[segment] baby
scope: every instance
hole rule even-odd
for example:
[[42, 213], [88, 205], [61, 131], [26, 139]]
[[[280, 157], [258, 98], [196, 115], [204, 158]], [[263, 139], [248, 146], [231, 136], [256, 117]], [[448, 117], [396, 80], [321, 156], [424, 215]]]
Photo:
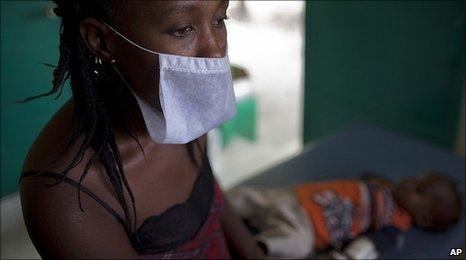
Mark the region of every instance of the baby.
[[239, 187], [232, 189], [228, 194], [231, 203], [236, 212], [241, 216], [253, 234], [254, 238], [269, 256], [303, 258], [313, 253], [333, 248], [339, 250], [348, 242], [356, 238], [361, 234], [369, 230], [376, 230], [389, 226], [394, 227], [403, 233], [414, 225], [425, 230], [438, 231], [444, 230], [455, 224], [460, 218], [462, 207], [460, 196], [453, 181], [435, 172], [428, 172], [415, 178], [407, 179], [395, 184], [383, 179], [373, 176], [367, 176], [361, 179], [337, 180], [299, 184], [290, 189], [279, 188]]

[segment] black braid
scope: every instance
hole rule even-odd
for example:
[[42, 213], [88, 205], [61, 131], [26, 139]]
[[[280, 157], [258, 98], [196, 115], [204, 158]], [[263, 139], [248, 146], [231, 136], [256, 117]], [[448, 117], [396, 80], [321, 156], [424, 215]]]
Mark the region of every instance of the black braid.
[[[54, 162], [58, 161], [78, 138], [84, 134], [84, 139], [73, 159], [62, 172], [62, 179], [48, 186], [53, 186], [61, 183], [68, 173], [83, 160], [86, 150], [90, 148], [94, 150], [93, 154], [86, 164], [79, 181], [78, 190], [79, 208], [83, 211], [80, 198], [81, 184], [93, 163], [97, 160], [103, 165], [108, 178], [125, 213], [126, 228], [132, 229], [129, 207], [124, 195], [124, 189], [128, 191], [131, 201], [134, 220], [133, 230], [137, 219], [136, 214], [135, 199], [126, 179], [122, 162], [111, 126], [120, 128], [138, 143], [140, 150], [145, 153], [137, 137], [129, 128], [127, 122], [132, 117], [127, 107], [129, 102], [118, 102], [131, 94], [108, 65], [104, 65], [100, 68], [98, 78], [94, 74], [95, 67], [93, 57], [84, 42], [79, 32], [79, 25], [83, 18], [91, 17], [115, 24], [119, 23], [115, 5], [119, 1], [103, 0], [53, 0], [59, 6], [55, 9], [55, 13], [62, 18], [60, 30], [60, 42], [59, 47], [60, 55], [58, 63], [53, 72], [52, 89], [46, 93], [27, 98], [18, 102], [26, 102], [41, 97], [52, 95], [58, 93], [55, 98], [59, 97], [66, 81], [70, 80], [74, 104], [72, 127], [64, 146], [59, 156]], [[200, 168], [200, 164], [194, 159], [194, 144], [199, 145], [194, 140], [186, 145], [187, 151], [192, 163]]]

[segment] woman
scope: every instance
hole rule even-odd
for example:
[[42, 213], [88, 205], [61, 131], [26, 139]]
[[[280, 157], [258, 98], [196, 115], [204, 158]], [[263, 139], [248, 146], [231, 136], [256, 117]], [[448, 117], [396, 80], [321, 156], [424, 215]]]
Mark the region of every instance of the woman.
[[263, 255], [248, 233], [245, 227], [233, 213], [211, 171], [206, 153], [206, 132], [234, 116], [234, 99], [229, 71], [225, 21], [228, 1], [168, 1], [56, 0], [56, 13], [63, 19], [60, 34], [60, 59], [53, 74], [53, 90], [41, 96], [60, 93], [65, 81], [69, 79], [73, 95], [48, 123], [30, 149], [24, 165], [20, 182], [20, 191], [25, 223], [33, 242], [43, 258], [103, 258], [227, 258], [233, 255], [244, 258], [257, 258]]

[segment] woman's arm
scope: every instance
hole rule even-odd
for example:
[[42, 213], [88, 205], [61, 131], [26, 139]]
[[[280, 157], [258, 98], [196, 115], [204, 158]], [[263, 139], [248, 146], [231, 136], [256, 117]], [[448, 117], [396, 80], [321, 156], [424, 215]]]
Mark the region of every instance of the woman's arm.
[[77, 190], [73, 187], [64, 182], [47, 189], [44, 184], [54, 182], [55, 180], [43, 177], [28, 177], [21, 180], [20, 191], [24, 219], [31, 240], [43, 259], [100, 258], [108, 258], [115, 259], [119, 258], [132, 259], [138, 259], [139, 255], [132, 246], [124, 230], [123, 226], [98, 203], [83, 192], [81, 198], [84, 213], [79, 208], [77, 198]]
[[233, 211], [226, 197], [225, 198], [225, 206], [221, 221], [222, 227], [223, 228], [228, 246], [232, 255], [242, 259], [246, 258], [251, 259], [263, 258], [265, 257], [264, 253], [260, 247], [256, 243], [253, 239], [246, 226]]

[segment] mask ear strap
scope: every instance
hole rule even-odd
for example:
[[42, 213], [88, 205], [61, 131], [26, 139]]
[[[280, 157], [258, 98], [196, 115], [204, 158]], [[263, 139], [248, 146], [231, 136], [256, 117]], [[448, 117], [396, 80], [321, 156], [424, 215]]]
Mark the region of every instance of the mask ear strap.
[[134, 93], [134, 92], [129, 84], [120, 72], [116, 67], [116, 66], [112, 64], [112, 66], [116, 72], [122, 80], [125, 86], [129, 88], [130, 91]]
[[146, 102], [146, 101], [139, 97], [131, 87], [129, 83], [126, 80], [118, 69], [113, 64], [113, 68], [114, 68], [116, 72], [122, 80], [124, 84], [131, 92], [135, 97], [136, 99], [140, 100], [146, 104], [146, 105], [152, 109], [153, 109], [154, 112], [159, 113], [159, 112], [154, 109], [153, 106], [152, 106]]
[[126, 37], [115, 29], [106, 23], [102, 21], [102, 23], [108, 27], [111, 30], [119, 36], [131, 44], [137, 47], [142, 50], [146, 51], [150, 53], [159, 55], [160, 53], [146, 48], [134, 42], [128, 38]]

